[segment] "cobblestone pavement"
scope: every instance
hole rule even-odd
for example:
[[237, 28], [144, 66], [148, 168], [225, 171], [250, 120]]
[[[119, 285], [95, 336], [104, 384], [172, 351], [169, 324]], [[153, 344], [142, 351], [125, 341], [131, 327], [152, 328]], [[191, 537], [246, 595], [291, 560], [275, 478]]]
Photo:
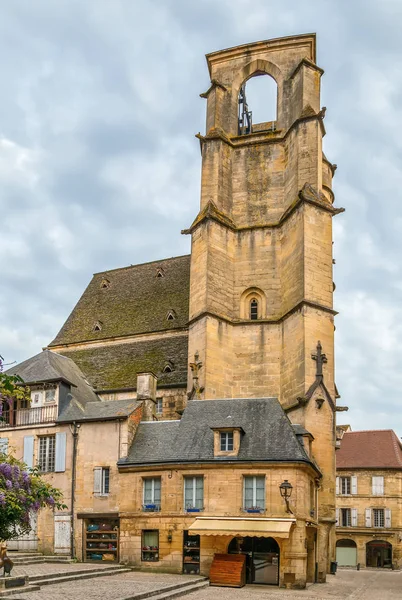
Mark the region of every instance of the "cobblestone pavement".
[[252, 585], [240, 589], [232, 588], [223, 588], [209, 587], [190, 595], [189, 600], [216, 600], [217, 595], [222, 600], [263, 600], [270, 599], [283, 600], [287, 599], [298, 600], [402, 600], [402, 572], [382, 571], [370, 571], [340, 570], [335, 576], [327, 575], [327, 583], [311, 585], [306, 590], [287, 590], [271, 587]]
[[[242, 589], [217, 587], [207, 587], [188, 596], [188, 600], [259, 600], [271, 599], [286, 600], [402, 600], [402, 572], [341, 570], [334, 576], [329, 576], [326, 584], [311, 585], [305, 590], [285, 590], [267, 586], [246, 586]], [[189, 576], [135, 572], [118, 575], [42, 587], [40, 591], [20, 594], [13, 596], [13, 600], [120, 600], [142, 593], [163, 588], [176, 583], [181, 583], [192, 578]], [[77, 569], [83, 565], [78, 563]]]
[[[17, 594], [9, 598], [13, 600], [121, 600], [142, 593], [165, 588], [175, 584], [181, 584], [192, 579], [199, 579], [199, 577], [168, 574], [158, 574], [138, 572], [125, 573], [72, 582], [43, 586], [40, 591]], [[77, 570], [84, 565], [77, 564]]]
[[110, 564], [102, 563], [97, 564], [81, 563], [37, 563], [29, 565], [15, 565], [12, 572], [12, 576], [17, 576], [26, 575], [30, 576], [37, 575], [43, 575], [43, 576], [55, 573], [59, 573], [74, 574], [75, 571], [92, 570], [99, 568], [106, 568], [111, 566]]

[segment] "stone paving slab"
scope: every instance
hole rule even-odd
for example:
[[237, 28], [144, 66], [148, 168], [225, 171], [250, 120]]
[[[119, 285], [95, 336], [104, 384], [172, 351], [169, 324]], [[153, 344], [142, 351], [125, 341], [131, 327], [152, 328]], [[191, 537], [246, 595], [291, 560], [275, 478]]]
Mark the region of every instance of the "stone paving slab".
[[287, 600], [402, 600], [402, 572], [382, 571], [354, 571], [339, 571], [335, 576], [327, 575], [327, 583], [310, 585], [304, 590], [287, 590], [269, 586], [249, 585], [242, 588], [225, 588], [212, 586], [191, 594], [191, 600], [216, 600], [217, 595], [222, 600], [264, 600], [268, 599]]
[[124, 573], [106, 577], [99, 577], [95, 579], [86, 580], [57, 584], [42, 587], [40, 591], [34, 592], [23, 593], [10, 597], [14, 600], [121, 600], [134, 595], [157, 590], [163, 591], [163, 589], [175, 584], [181, 584], [195, 580], [199, 580], [199, 576], [188, 576], [169, 574], [158, 574], [138, 572], [133, 572], [129, 573]]
[[73, 574], [77, 571], [87, 570], [89, 571], [97, 569], [109, 568], [115, 564], [106, 562], [97, 564], [89, 563], [38, 563], [27, 565], [15, 565], [12, 572], [13, 576], [29, 575], [28, 576], [42, 575], [44, 576], [57, 573], [64, 574]]
[[[361, 600], [402, 600], [402, 572], [378, 571], [338, 571], [336, 576], [328, 576], [326, 584], [311, 585], [305, 590], [285, 590], [274, 587], [253, 585], [242, 588], [207, 587], [188, 596], [188, 600], [259, 600]], [[23, 593], [13, 597], [13, 600], [123, 600], [128, 597], [145, 592], [159, 590], [176, 583], [181, 584], [197, 577], [178, 575], [145, 573], [134, 572], [111, 576], [43, 587], [39, 592]]]

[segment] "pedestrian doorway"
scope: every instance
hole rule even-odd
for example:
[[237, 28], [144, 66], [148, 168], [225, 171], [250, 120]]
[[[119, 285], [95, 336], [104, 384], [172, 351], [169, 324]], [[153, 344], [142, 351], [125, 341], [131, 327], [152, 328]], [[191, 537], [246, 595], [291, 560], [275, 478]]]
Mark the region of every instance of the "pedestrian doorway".
[[355, 567], [357, 564], [357, 548], [356, 544], [353, 540], [349, 539], [342, 539], [337, 541], [336, 546], [336, 560], [339, 567], [346, 566], [350, 566]]
[[387, 568], [392, 568], [392, 545], [385, 541], [376, 540], [366, 543], [366, 567]]
[[230, 543], [228, 549], [229, 554], [246, 554], [246, 583], [279, 585], [279, 565], [280, 551], [279, 546], [273, 538], [255, 537], [235, 537]]

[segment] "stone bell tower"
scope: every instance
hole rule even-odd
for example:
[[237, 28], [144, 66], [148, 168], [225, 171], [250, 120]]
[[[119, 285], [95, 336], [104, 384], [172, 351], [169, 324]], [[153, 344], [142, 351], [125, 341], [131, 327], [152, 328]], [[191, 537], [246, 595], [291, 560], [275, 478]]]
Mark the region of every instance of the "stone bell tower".
[[[201, 96], [207, 100], [206, 134], [199, 136], [202, 154], [201, 209], [188, 231], [192, 237], [189, 338], [189, 364], [199, 353], [198, 396], [204, 399], [229, 398], [278, 397], [290, 419], [308, 429], [314, 435], [313, 453], [323, 473], [320, 507], [321, 530], [319, 534], [328, 543], [334, 528], [335, 418], [333, 282], [332, 275], [332, 217], [343, 209], [335, 209], [332, 179], [336, 166], [329, 163], [322, 150], [325, 109], [320, 107], [320, 79], [324, 71], [316, 65], [316, 39], [313, 33], [239, 46], [206, 55], [212, 85]], [[245, 97], [247, 80], [258, 75], [269, 75], [277, 83], [277, 116], [275, 121], [252, 124]]]

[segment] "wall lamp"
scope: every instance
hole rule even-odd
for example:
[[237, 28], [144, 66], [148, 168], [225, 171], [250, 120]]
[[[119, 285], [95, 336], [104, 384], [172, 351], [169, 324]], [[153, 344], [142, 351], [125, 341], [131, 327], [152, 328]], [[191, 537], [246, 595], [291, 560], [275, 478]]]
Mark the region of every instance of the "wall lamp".
[[172, 541], [172, 532], [173, 531], [169, 530], [167, 536], [167, 540], [170, 544]]
[[284, 498], [286, 505], [286, 511], [293, 514], [289, 506], [289, 499], [291, 496], [293, 488], [292, 484], [287, 480], [285, 480], [279, 486], [281, 497]]

